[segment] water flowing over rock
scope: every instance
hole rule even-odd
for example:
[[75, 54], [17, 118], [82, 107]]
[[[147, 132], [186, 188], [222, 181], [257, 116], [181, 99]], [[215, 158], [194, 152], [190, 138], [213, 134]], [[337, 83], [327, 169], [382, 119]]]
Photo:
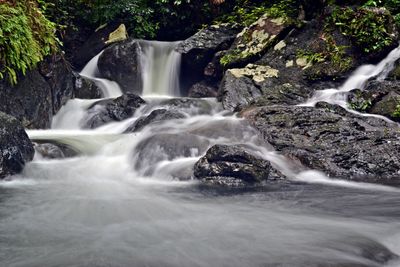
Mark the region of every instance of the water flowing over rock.
[[82, 99], [95, 99], [103, 97], [101, 89], [92, 81], [79, 75], [80, 74], [75, 74], [75, 76], [74, 97]]
[[115, 121], [121, 121], [128, 118], [132, 116], [136, 110], [142, 105], [146, 103], [143, 99], [136, 95], [132, 94], [124, 94], [123, 96], [113, 99], [108, 99], [99, 101], [92, 105], [88, 110], [88, 118], [86, 118], [85, 126], [83, 127], [93, 129], [110, 122]]
[[203, 183], [211, 185], [238, 186], [253, 185], [267, 180], [269, 176], [270, 166], [269, 162], [253, 155], [240, 146], [215, 145], [207, 151], [206, 155], [197, 162], [194, 167], [194, 173], [195, 177], [203, 182]]
[[34, 151], [33, 146], [29, 139], [20, 122], [16, 119], [4, 113], [0, 112], [0, 179], [1, 179], [7, 176], [19, 173], [23, 170], [25, 163], [31, 161], [34, 155]]
[[185, 118], [186, 116], [178, 111], [174, 110], [160, 109], [159, 109], [152, 111], [148, 116], [144, 116], [139, 118], [130, 126], [125, 130], [125, 133], [133, 132], [138, 131], [151, 124], [168, 120], [179, 119]]
[[349, 113], [341, 107], [319, 102], [316, 108], [292, 106], [274, 106], [255, 108], [251, 108], [242, 112], [243, 116], [250, 121], [263, 134], [264, 138], [280, 152], [289, 157], [297, 160], [308, 168], [320, 170], [335, 178], [394, 184], [400, 184], [400, 141], [399, 128], [380, 119], [368, 117], [362, 117]]
[[100, 56], [98, 62], [98, 68], [102, 77], [114, 81], [118, 83], [123, 92], [129, 92], [139, 94], [142, 92], [142, 84], [140, 58], [141, 48], [138, 40], [132, 39], [127, 39], [129, 40], [114, 44], [104, 50]]

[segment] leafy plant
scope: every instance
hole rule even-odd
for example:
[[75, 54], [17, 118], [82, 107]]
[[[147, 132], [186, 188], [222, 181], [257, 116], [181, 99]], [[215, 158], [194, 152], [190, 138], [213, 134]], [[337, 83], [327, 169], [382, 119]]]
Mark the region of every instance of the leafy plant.
[[400, 103], [398, 104], [397, 104], [395, 109], [392, 114], [393, 117], [396, 118], [400, 118]]
[[45, 57], [58, 49], [58, 41], [54, 34], [55, 30], [55, 25], [44, 17], [40, 9], [36, 0], [20, 0], [16, 2], [10, 1], [0, 3], [0, 79], [6, 77], [11, 84], [16, 84], [17, 80], [18, 72], [25, 74], [27, 70], [33, 67]]

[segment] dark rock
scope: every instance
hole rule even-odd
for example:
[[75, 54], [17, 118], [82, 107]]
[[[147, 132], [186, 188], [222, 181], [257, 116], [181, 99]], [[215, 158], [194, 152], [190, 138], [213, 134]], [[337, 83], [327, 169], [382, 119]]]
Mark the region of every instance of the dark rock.
[[384, 116], [392, 120], [400, 122], [400, 81], [370, 81], [366, 86], [365, 90], [352, 90], [348, 95], [348, 99], [349, 107], [360, 112], [365, 112]]
[[119, 24], [117, 23], [111, 23], [93, 33], [77, 50], [72, 52], [73, 56], [73, 60], [72, 62], [74, 66], [78, 69], [82, 69], [90, 60], [98, 54], [110, 44], [106, 43], [109, 39], [110, 33], [114, 32], [118, 28]]
[[185, 92], [190, 88], [192, 84], [198, 82], [203, 79], [204, 74], [204, 70], [207, 65], [212, 59], [215, 53], [219, 51], [228, 49], [239, 30], [237, 27], [226, 24], [220, 25], [213, 25], [202, 30], [179, 44], [176, 49], [182, 56], [181, 74], [182, 79], [181, 83]]
[[325, 103], [319, 103], [316, 108], [293, 106], [274, 106], [253, 108], [243, 111], [242, 115], [256, 127], [270, 144], [283, 154], [298, 161], [308, 168], [319, 170], [334, 178], [382, 183], [400, 184], [400, 134], [398, 126], [376, 118], [358, 116], [347, 112], [343, 108]]
[[[151, 175], [154, 171], [157, 163], [167, 160], [172, 160], [183, 157], [197, 157], [205, 152], [209, 145], [209, 142], [204, 138], [194, 135], [186, 133], [172, 134], [163, 133], [161, 134], [156, 134], [140, 142], [135, 149], [135, 166], [134, 164], [135, 169], [146, 175]], [[177, 177], [180, 178], [188, 178], [186, 177]]]
[[192, 86], [189, 90], [188, 97], [195, 98], [217, 97], [217, 91], [218, 89], [211, 86], [203, 82], [200, 82], [193, 85]]
[[125, 133], [134, 132], [138, 131], [142, 129], [148, 125], [151, 124], [168, 120], [179, 119], [181, 119], [187, 117], [183, 114], [175, 110], [158, 109], [153, 111], [147, 116], [144, 116], [139, 118], [130, 126], [125, 130]]
[[1, 179], [9, 175], [20, 173], [23, 169], [25, 163], [31, 161], [34, 155], [34, 151], [33, 146], [20, 122], [16, 119], [4, 113], [0, 112], [0, 179]]
[[221, 80], [223, 76], [224, 71], [224, 67], [221, 65], [220, 61], [223, 56], [227, 53], [227, 50], [217, 52], [212, 59], [206, 66], [204, 70], [204, 77], [206, 81], [215, 83]]
[[101, 89], [92, 81], [88, 79], [83, 77], [76, 73], [74, 73], [75, 78], [74, 85], [74, 97], [82, 99], [94, 99], [101, 98], [103, 97]]
[[129, 39], [123, 42], [117, 43], [105, 49], [99, 58], [98, 63], [98, 68], [102, 77], [115, 81], [119, 84], [123, 92], [129, 92], [139, 94], [141, 94], [142, 87], [142, 83], [140, 61], [139, 54], [140, 56], [140, 45], [138, 40]]
[[105, 124], [109, 122], [116, 121], [121, 121], [133, 116], [134, 112], [142, 105], [146, 102], [138, 96], [134, 94], [125, 94], [117, 98], [102, 100], [95, 103], [88, 109], [88, 118], [86, 118], [85, 128], [96, 128]]
[[206, 155], [197, 162], [194, 167], [194, 174], [197, 179], [199, 179], [208, 184], [224, 185], [231, 186], [240, 186], [242, 185], [259, 183], [268, 179], [270, 168], [270, 163], [263, 159], [257, 157], [248, 152], [243, 147], [237, 146], [219, 145], [215, 145], [207, 151]]
[[53, 113], [51, 88], [44, 78], [40, 74], [37, 70], [27, 71], [25, 76], [20, 75], [18, 78], [18, 84], [12, 87], [7, 81], [3, 80], [0, 81], [0, 111], [2, 111], [13, 116], [22, 122], [22, 125], [26, 128], [37, 128], [45, 129], [50, 127]]
[[165, 108], [171, 110], [175, 110], [180, 111], [191, 114], [192, 115], [205, 114], [210, 113], [210, 112], [212, 108], [211, 106], [206, 100], [193, 98], [171, 98], [173, 99], [168, 99], [160, 102], [159, 104], [160, 108]]
[[58, 159], [62, 158], [73, 157], [77, 155], [78, 154], [77, 152], [66, 145], [55, 143], [34, 143], [34, 147], [37, 153], [39, 153], [42, 157], [52, 159]]

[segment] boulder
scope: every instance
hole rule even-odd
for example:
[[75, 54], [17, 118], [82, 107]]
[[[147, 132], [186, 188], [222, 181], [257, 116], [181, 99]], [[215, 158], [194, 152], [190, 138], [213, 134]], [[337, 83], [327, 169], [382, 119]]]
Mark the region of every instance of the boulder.
[[34, 151], [33, 146], [20, 122], [16, 119], [4, 113], [0, 112], [0, 179], [2, 179], [9, 175], [20, 173], [23, 169], [25, 163], [31, 161], [34, 155]]
[[400, 184], [400, 134], [398, 126], [377, 118], [357, 116], [338, 106], [318, 102], [316, 108], [295, 106], [268, 106], [252, 108], [242, 111], [241, 115], [248, 120], [260, 131], [267, 142], [284, 155], [299, 162], [308, 168], [323, 171], [329, 176], [336, 178], [368, 182]]
[[268, 14], [265, 14], [251, 25], [242, 30], [236, 37], [236, 38], [232, 45], [225, 55], [219, 60], [225, 69], [233, 67], [242, 67], [251, 61], [261, 57], [268, 49], [272, 47], [287, 35], [293, 27], [289, 20], [285, 17], [275, 18], [270, 17]]
[[104, 50], [100, 56], [98, 62], [98, 68], [102, 77], [117, 82], [120, 86], [123, 92], [128, 92], [137, 94], [141, 94], [142, 86], [140, 59], [141, 48], [138, 40], [128, 39], [128, 40], [114, 44]]
[[186, 117], [185, 115], [175, 110], [159, 109], [152, 111], [149, 115], [140, 117], [130, 126], [125, 130], [125, 133], [127, 133], [139, 131], [148, 125], [168, 120], [181, 119]]
[[75, 98], [86, 99], [94, 99], [101, 98], [103, 97], [101, 89], [92, 81], [88, 79], [83, 77], [76, 73], [74, 73], [74, 79], [75, 77], [74, 84], [74, 96]]
[[76, 51], [72, 51], [73, 55], [72, 63], [77, 69], [81, 69], [94, 57], [114, 41], [121, 41], [126, 39], [127, 35], [125, 27], [123, 24], [120, 25], [116, 23], [111, 23], [98, 29], [81, 45], [80, 45]]
[[198, 179], [207, 184], [223, 185], [228, 186], [234, 186], [253, 185], [267, 180], [268, 179], [271, 166], [269, 162], [253, 155], [240, 146], [214, 145], [207, 152], [194, 166], [194, 176]]
[[217, 95], [217, 91], [218, 89], [204, 82], [198, 82], [200, 83], [196, 83], [190, 87], [188, 94], [188, 97], [193, 98], [197, 98], [216, 97]]
[[203, 99], [189, 98], [172, 98], [170, 99], [164, 100], [159, 103], [159, 107], [161, 108], [165, 108], [169, 110], [175, 110], [193, 115], [206, 114], [210, 113], [212, 109], [212, 107], [209, 102]]
[[212, 25], [198, 32], [194, 35], [180, 43], [175, 50], [182, 54], [181, 75], [182, 79], [181, 83], [185, 92], [190, 88], [192, 84], [198, 82], [204, 78], [204, 70], [207, 65], [212, 59], [215, 53], [219, 51], [228, 49], [232, 43], [239, 30], [236, 26], [228, 24], [223, 24], [219, 25]]
[[109, 99], [98, 101], [88, 108], [88, 114], [85, 123], [84, 127], [93, 129], [113, 121], [121, 121], [131, 117], [137, 109], [141, 106], [146, 103], [143, 99], [138, 96], [134, 94], [126, 94], [114, 99]]
[[6, 80], [0, 80], [0, 111], [4, 112], [13, 116], [19, 120], [25, 128], [36, 129], [45, 129], [50, 127], [53, 113], [51, 88], [41, 74], [36, 70], [27, 71], [25, 76], [19, 76], [17, 85], [11, 86]]
[[394, 121], [400, 122], [400, 81], [370, 81], [366, 86], [365, 90], [361, 90], [357, 89], [351, 91], [348, 95], [348, 107], [361, 112], [365, 112], [384, 116]]
[[36, 152], [40, 154], [43, 158], [54, 159], [58, 159], [72, 157], [76, 156], [78, 153], [66, 145], [55, 143], [34, 143], [34, 148]]

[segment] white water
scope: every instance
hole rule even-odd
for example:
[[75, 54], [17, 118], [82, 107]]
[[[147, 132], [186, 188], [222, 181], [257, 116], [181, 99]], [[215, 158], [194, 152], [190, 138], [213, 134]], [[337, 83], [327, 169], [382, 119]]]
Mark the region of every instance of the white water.
[[[384, 266], [365, 257], [364, 248], [371, 252], [378, 251], [382, 244], [400, 255], [400, 197], [399, 190], [390, 187], [333, 180], [318, 172], [296, 169], [293, 164], [260, 139], [255, 131], [242, 120], [223, 111], [219, 103], [212, 99], [202, 100], [202, 106], [208, 106], [205, 112], [194, 108], [183, 110], [187, 118], [149, 125], [139, 132], [128, 134], [120, 134], [134, 121], [158, 108], [172, 108], [163, 104], [165, 97], [145, 97], [147, 104], [126, 121], [110, 123], [94, 130], [82, 130], [81, 122], [93, 101], [72, 100], [54, 117], [52, 130], [27, 131], [32, 140], [49, 140], [68, 145], [82, 153], [77, 158], [49, 160], [38, 157], [26, 166], [24, 173], [7, 182], [0, 182], [0, 266], [217, 266], [308, 266]], [[216, 144], [243, 144], [254, 153], [268, 160], [291, 180], [277, 183], [271, 182], [261, 189], [244, 191], [203, 188], [190, 178], [193, 165], [211, 145]], [[169, 82], [160, 84], [164, 93], [171, 89]], [[398, 262], [390, 262], [391, 266], [398, 266]], [[149, 70], [151, 77], [158, 77]], [[164, 73], [159, 77], [170, 77]], [[183, 182], [177, 178], [188, 178]]]
[[180, 96], [179, 77], [181, 58], [181, 54], [175, 51], [175, 48], [179, 42], [144, 41], [143, 39], [140, 43], [142, 52], [140, 57], [140, 61], [142, 66], [143, 94], [145, 96], [152, 95], [175, 96]]
[[315, 92], [314, 96], [310, 98], [307, 102], [300, 106], [315, 106], [315, 104], [321, 101], [327, 102], [333, 104], [337, 104], [347, 109], [347, 93], [354, 89], [359, 89], [363, 90], [365, 86], [369, 79], [374, 78], [378, 80], [384, 80], [393, 68], [394, 64], [400, 57], [400, 45], [399, 47], [390, 52], [383, 60], [376, 65], [364, 65], [358, 68], [345, 82], [342, 86], [336, 89], [333, 88], [331, 89], [322, 90]]

